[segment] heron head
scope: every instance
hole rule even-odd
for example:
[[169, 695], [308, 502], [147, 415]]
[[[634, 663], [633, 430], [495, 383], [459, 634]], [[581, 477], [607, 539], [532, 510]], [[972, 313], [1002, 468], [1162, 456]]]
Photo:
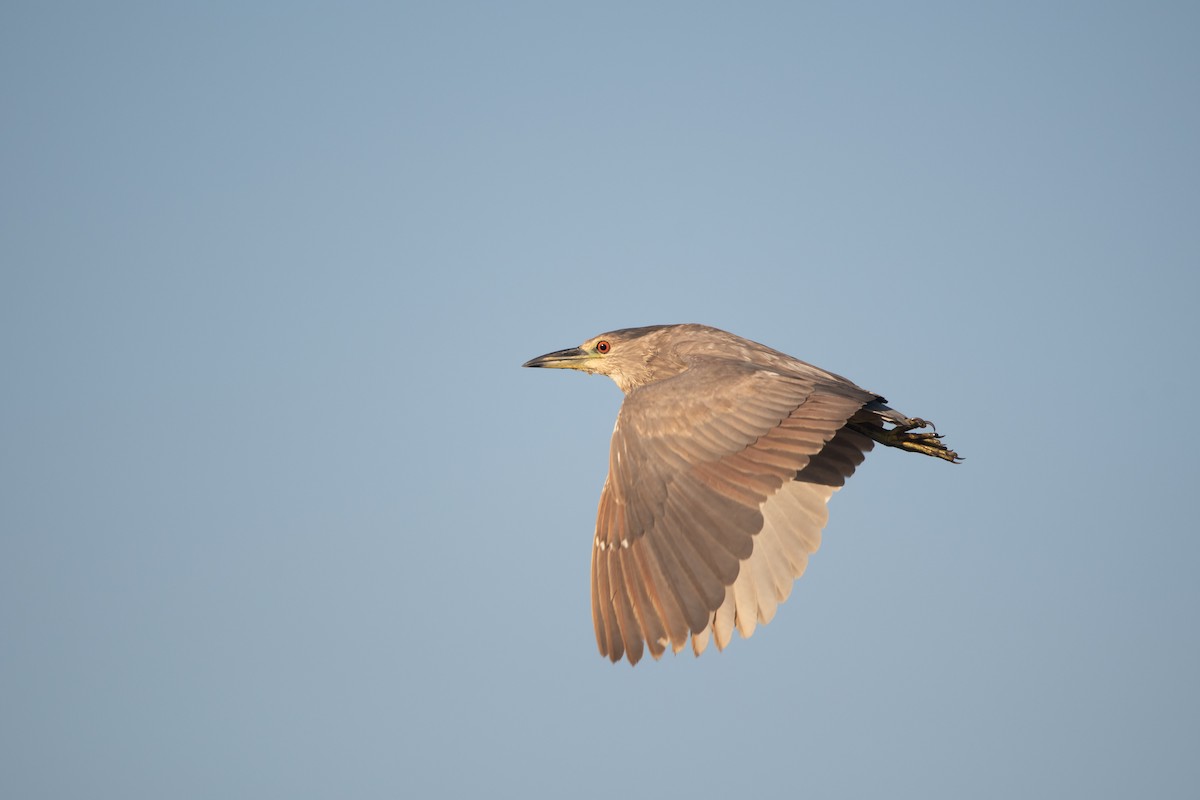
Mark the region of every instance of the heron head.
[[523, 367], [559, 368], [572, 369], [588, 373], [607, 375], [626, 393], [639, 386], [680, 371], [669, 367], [670, 359], [665, 357], [659, 334], [672, 326], [657, 325], [645, 327], [621, 329], [601, 334], [590, 339], [578, 346], [548, 353], [525, 362]]

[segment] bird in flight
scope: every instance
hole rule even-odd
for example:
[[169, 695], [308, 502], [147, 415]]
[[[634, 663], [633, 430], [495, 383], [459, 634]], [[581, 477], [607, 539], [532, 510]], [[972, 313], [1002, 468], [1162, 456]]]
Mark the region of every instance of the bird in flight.
[[842, 377], [765, 346], [712, 327], [684, 324], [620, 329], [596, 336], [581, 345], [530, 359], [524, 367], [563, 368], [610, 376], [625, 394], [612, 436], [608, 473], [600, 498], [591, 561], [592, 615], [599, 652], [616, 663], [624, 657], [636, 665], [647, 649], [656, 660], [669, 648], [677, 653], [690, 643], [697, 657], [711, 641], [724, 650], [736, 630], [747, 639], [759, 624], [769, 623], [818, 548], [827, 518], [827, 502], [877, 443], [958, 463], [930, 422], [898, 413], [881, 397]]

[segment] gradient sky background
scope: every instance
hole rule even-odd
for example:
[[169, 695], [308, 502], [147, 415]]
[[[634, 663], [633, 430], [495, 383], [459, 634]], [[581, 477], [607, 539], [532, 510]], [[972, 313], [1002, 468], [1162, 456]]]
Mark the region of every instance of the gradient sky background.
[[[1200, 547], [1194, 426], [1200, 281], [1200, 7], [1193, 3], [1009, 3], [755, 3], [3, 4], [0, 31], [0, 792], [7, 798], [544, 797], [797, 796], [825, 798], [1195, 797], [1200, 780]], [[964, 466], [878, 449], [834, 502], [823, 548], [772, 624], [724, 652], [616, 667], [596, 655], [588, 596], [590, 538], [620, 392], [606, 379], [518, 369], [523, 360], [617, 327], [689, 320], [720, 326], [841, 373], [940, 426]]]

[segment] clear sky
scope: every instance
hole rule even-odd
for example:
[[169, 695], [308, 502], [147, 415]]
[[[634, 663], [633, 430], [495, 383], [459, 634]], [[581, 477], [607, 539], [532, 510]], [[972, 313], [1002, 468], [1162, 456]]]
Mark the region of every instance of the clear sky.
[[[1200, 276], [1200, 8], [1194, 3], [200, 3], [5, 3], [0, 21], [0, 796], [11, 798], [641, 797], [1188, 798], [1200, 783], [1200, 529], [1195, 516]], [[724, 652], [613, 666], [596, 655], [588, 595], [590, 539], [620, 392], [606, 379], [518, 368], [525, 359], [618, 327], [689, 320], [724, 327], [850, 377], [910, 414], [934, 419], [965, 465], [878, 449], [833, 503], [823, 547], [772, 624]]]

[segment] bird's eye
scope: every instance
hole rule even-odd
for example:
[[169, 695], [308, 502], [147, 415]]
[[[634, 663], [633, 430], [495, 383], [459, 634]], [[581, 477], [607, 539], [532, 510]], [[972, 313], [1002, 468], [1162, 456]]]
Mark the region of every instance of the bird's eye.
[[606, 340], [602, 340], [596, 343], [595, 349], [598, 353], [602, 354], [606, 354], [610, 351], [611, 347], [610, 343]]

